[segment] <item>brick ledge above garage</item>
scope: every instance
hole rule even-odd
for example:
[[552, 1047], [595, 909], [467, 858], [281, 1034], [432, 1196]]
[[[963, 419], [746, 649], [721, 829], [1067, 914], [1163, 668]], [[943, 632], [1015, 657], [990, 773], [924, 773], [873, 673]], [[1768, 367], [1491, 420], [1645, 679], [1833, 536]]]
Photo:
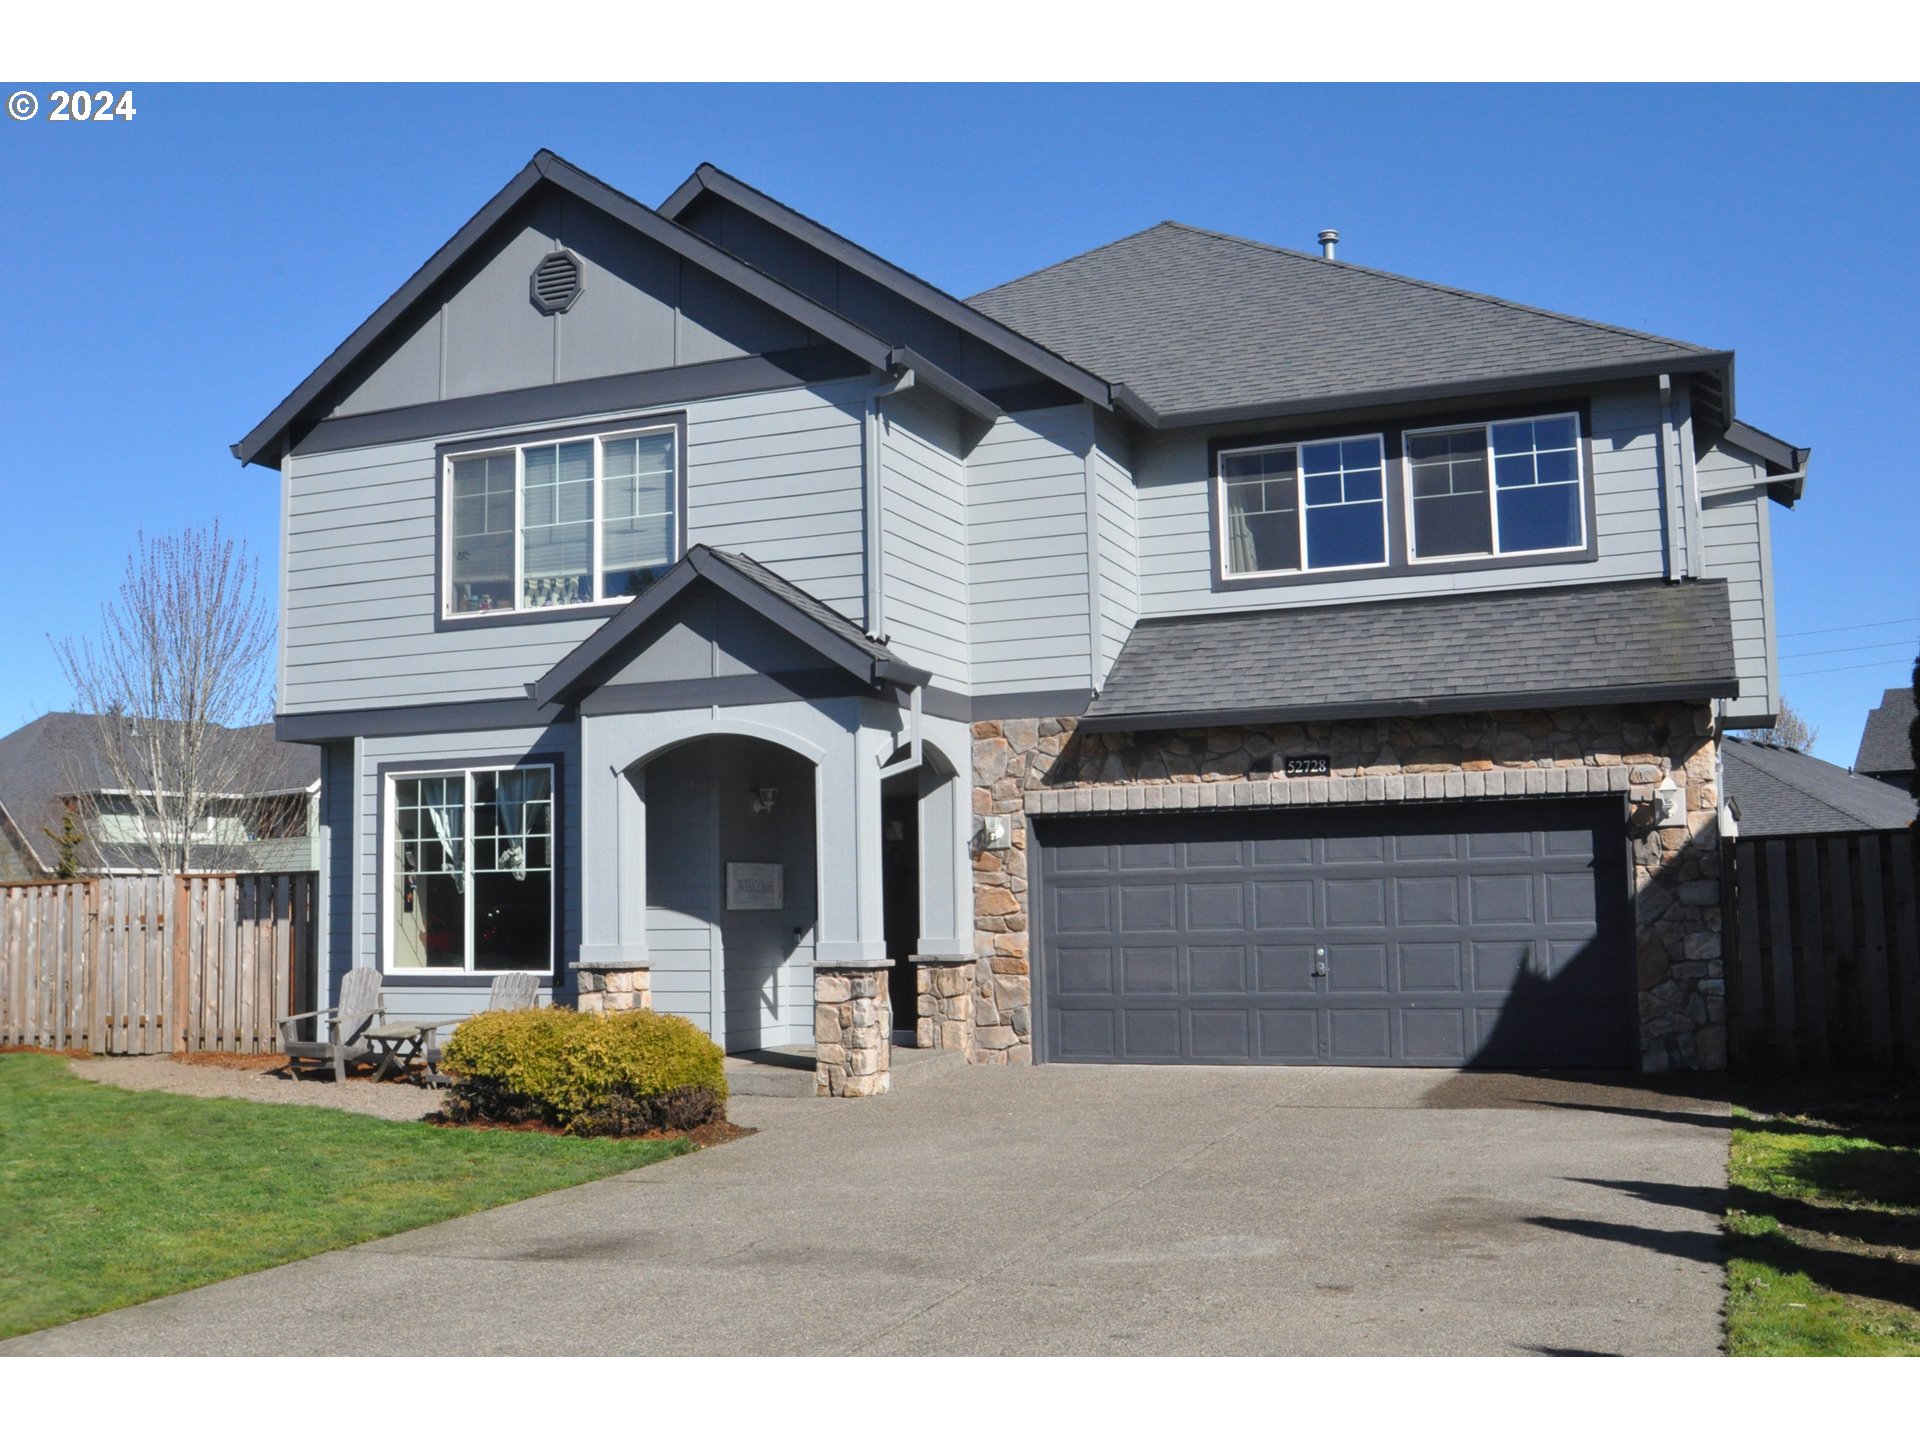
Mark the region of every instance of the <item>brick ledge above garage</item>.
[[1620, 793], [1630, 793], [1636, 785], [1657, 785], [1666, 772], [1658, 766], [1593, 766], [1572, 762], [1546, 768], [1535, 765], [1476, 769], [1454, 769], [1424, 774], [1394, 774], [1193, 783], [1141, 781], [1025, 791], [1025, 810], [1034, 815], [1249, 808]]

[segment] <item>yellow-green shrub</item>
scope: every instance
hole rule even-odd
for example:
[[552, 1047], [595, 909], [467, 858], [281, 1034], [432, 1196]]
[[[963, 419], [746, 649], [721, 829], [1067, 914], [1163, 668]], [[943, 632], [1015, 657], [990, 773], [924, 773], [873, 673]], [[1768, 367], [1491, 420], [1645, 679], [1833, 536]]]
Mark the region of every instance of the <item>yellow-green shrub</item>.
[[494, 1103], [513, 1101], [553, 1123], [566, 1124], [582, 1114], [604, 1108], [616, 1099], [645, 1099], [687, 1089], [709, 1092], [722, 1104], [727, 1093], [722, 1050], [687, 1019], [644, 1010], [599, 1014], [553, 1009], [484, 1012], [460, 1023], [444, 1049], [443, 1066], [473, 1090], [489, 1096]]

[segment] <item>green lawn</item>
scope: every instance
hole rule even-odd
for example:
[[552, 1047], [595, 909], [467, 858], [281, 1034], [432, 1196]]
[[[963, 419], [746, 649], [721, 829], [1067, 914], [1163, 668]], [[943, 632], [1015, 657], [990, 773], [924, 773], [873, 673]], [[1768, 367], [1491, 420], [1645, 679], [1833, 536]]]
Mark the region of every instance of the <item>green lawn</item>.
[[573, 1139], [523, 1132], [456, 1130], [378, 1120], [320, 1108], [130, 1092], [74, 1078], [57, 1056], [0, 1054], [0, 1337], [10, 1336], [621, 1172], [693, 1149], [689, 1143]]
[[1762, 1108], [1737, 1108], [1730, 1160], [1728, 1350], [1733, 1355], [1920, 1355], [1920, 1118], [1896, 1097], [1882, 1095], [1865, 1101], [1783, 1103]]

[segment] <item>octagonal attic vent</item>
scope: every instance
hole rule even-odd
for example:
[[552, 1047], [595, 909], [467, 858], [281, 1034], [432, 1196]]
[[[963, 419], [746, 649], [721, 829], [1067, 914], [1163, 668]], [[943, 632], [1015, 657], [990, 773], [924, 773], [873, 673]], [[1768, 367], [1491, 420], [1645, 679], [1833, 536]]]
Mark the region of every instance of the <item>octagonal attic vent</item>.
[[581, 264], [578, 257], [563, 248], [546, 255], [533, 270], [530, 280], [531, 303], [543, 314], [564, 313], [575, 303], [582, 291]]

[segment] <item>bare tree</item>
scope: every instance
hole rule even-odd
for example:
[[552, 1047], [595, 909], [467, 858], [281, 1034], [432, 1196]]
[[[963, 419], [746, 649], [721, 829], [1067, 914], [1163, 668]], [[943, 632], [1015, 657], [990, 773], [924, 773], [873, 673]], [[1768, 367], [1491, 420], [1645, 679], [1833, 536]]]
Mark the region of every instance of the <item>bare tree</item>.
[[1746, 737], [1755, 741], [1803, 753], [1810, 751], [1818, 736], [1818, 729], [1808, 724], [1783, 696], [1774, 726], [1744, 731]]
[[[94, 783], [87, 786], [77, 764], [69, 789], [83, 795], [113, 791], [116, 812], [131, 820], [114, 839], [156, 869], [181, 873], [193, 868], [194, 851], [212, 837], [215, 818], [246, 808], [248, 798], [279, 787], [274, 783], [271, 730], [274, 615], [259, 586], [258, 563], [243, 543], [223, 534], [217, 520], [210, 529], [189, 528], [174, 536], [138, 537], [116, 594], [102, 605], [97, 635], [53, 641], [80, 710], [94, 718]], [[107, 826], [91, 822], [87, 827], [96, 845], [105, 844]]]

